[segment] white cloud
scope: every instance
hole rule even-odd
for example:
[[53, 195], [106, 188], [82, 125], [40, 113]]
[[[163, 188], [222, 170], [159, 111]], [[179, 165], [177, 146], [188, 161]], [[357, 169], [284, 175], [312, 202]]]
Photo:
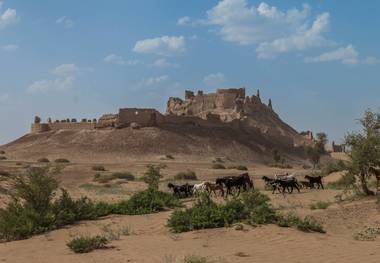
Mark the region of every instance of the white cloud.
[[335, 50], [328, 52], [326, 52], [316, 57], [308, 58], [305, 59], [305, 62], [314, 62], [314, 63], [318, 62], [322, 62], [339, 61], [344, 64], [357, 64], [359, 61], [359, 55], [358, 53], [352, 45], [348, 45], [347, 47], [341, 47]]
[[172, 67], [173, 68], [177, 68], [178, 66], [177, 64], [169, 62], [169, 61], [166, 60], [168, 59], [162, 58], [155, 60], [152, 64], [153, 67], [164, 68], [168, 68]]
[[154, 77], [142, 80], [140, 84], [140, 85], [145, 86], [151, 86], [159, 84], [168, 80], [170, 78], [166, 75], [160, 75], [162, 76]]
[[108, 54], [104, 59], [105, 62], [111, 64], [121, 65], [121, 66], [125, 65], [129, 65], [131, 66], [136, 65], [140, 63], [140, 61], [135, 59], [127, 60], [126, 60], [121, 56], [114, 54]]
[[10, 44], [6, 45], [0, 46], [0, 49], [4, 51], [13, 51], [18, 49], [19, 48], [18, 45], [13, 44]]
[[36, 81], [30, 85], [27, 89], [27, 93], [44, 93], [52, 91], [63, 91], [71, 89], [74, 87], [76, 76], [79, 72], [88, 71], [93, 70], [89, 68], [81, 68], [73, 64], [62, 64], [49, 71], [57, 78], [52, 79]]
[[67, 90], [73, 88], [74, 77], [72, 76], [67, 76], [67, 77], [52, 79], [54, 80], [42, 80], [34, 82], [33, 84], [28, 87], [27, 92], [30, 93], [43, 93], [51, 91], [62, 91]]
[[331, 44], [331, 41], [326, 40], [323, 35], [328, 30], [329, 24], [329, 14], [325, 13], [319, 14], [310, 26], [308, 21], [312, 20], [310, 13], [310, 7], [305, 4], [302, 9], [293, 8], [288, 10], [283, 11], [274, 6], [271, 6], [263, 2], [256, 6], [249, 6], [247, 0], [222, 0], [217, 5], [207, 12], [207, 25], [217, 26], [217, 31], [223, 40], [243, 45], [257, 45], [256, 51], [259, 58], [270, 58], [280, 53], [303, 50], [315, 47], [325, 46]]
[[259, 45], [256, 50], [257, 54], [259, 58], [270, 58], [274, 57], [277, 53], [283, 53], [293, 51], [298, 51], [316, 47], [327, 46], [333, 42], [327, 40], [323, 37], [323, 33], [326, 32], [329, 25], [329, 13], [324, 13], [319, 15], [310, 28], [301, 29], [293, 35], [287, 37], [276, 39], [271, 42], [264, 42]]
[[104, 59], [105, 62], [110, 64], [125, 65], [125, 62], [122, 56], [120, 56], [113, 54], [109, 54], [111, 55], [107, 55]]
[[373, 65], [380, 64], [380, 59], [377, 58], [372, 56], [370, 56], [363, 60], [363, 63], [369, 65]]
[[65, 16], [61, 16], [63, 17], [58, 18], [56, 21], [57, 24], [61, 24], [62, 25], [66, 28], [72, 28], [75, 24], [73, 20]]
[[189, 17], [187, 16], [183, 17], [182, 17], [178, 19], [177, 24], [178, 25], [186, 25], [190, 24], [190, 20], [191, 21]]
[[210, 87], [217, 87], [223, 84], [226, 80], [226, 79], [225, 75], [219, 72], [217, 73], [210, 74], [206, 76], [205, 76], [203, 80], [206, 85]]
[[18, 22], [19, 18], [15, 9], [9, 9], [11, 8], [6, 9], [2, 14], [1, 12], [1, 3], [0, 8], [0, 29], [2, 29], [10, 25]]
[[79, 72], [81, 69], [74, 64], [61, 64], [52, 70], [51, 73], [57, 76], [70, 76], [74, 75], [74, 74]]
[[164, 36], [155, 38], [137, 41], [133, 49], [133, 51], [138, 53], [153, 54], [159, 55], [168, 56], [178, 55], [182, 53], [186, 50], [186, 42], [184, 36]]

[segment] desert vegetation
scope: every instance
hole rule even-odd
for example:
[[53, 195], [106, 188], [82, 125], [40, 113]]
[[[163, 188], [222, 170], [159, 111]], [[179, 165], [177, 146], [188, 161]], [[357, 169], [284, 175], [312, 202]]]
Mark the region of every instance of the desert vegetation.
[[106, 248], [106, 246], [110, 241], [104, 236], [98, 235], [93, 237], [89, 236], [80, 236], [76, 237], [68, 242], [67, 245], [73, 252], [78, 253], [87, 253], [97, 249], [102, 249]]
[[54, 161], [56, 163], [60, 163], [65, 164], [65, 163], [69, 163], [71, 162], [67, 159], [63, 158], [59, 158]]
[[92, 220], [113, 213], [135, 215], [140, 214], [155, 213], [169, 208], [173, 208], [181, 205], [177, 198], [167, 193], [158, 191], [156, 177], [159, 177], [159, 171], [155, 166], [150, 166], [146, 174], [149, 189], [132, 195], [130, 199], [116, 203], [94, 202], [86, 197], [74, 200], [65, 189], [61, 189], [61, 194], [58, 196], [59, 182], [54, 179], [54, 175], [60, 171], [55, 168], [50, 166], [41, 168], [29, 168], [26, 173], [15, 176], [12, 180], [9, 192], [12, 200], [5, 208], [0, 209], [0, 240], [8, 241], [28, 238], [33, 235], [56, 229], [69, 224], [82, 220]]
[[[367, 110], [364, 115], [359, 121], [361, 125], [362, 131], [360, 132], [353, 132], [348, 134], [345, 139], [345, 143], [350, 149], [349, 155], [350, 161], [347, 167], [348, 173], [358, 181], [364, 194], [369, 195], [374, 195], [374, 192], [368, 188], [368, 179], [375, 174], [370, 174], [370, 168], [380, 166], [380, 113], [377, 113]], [[380, 179], [377, 175], [376, 178]]]
[[286, 227], [294, 226], [303, 231], [308, 232], [317, 232], [324, 233], [322, 226], [317, 222], [313, 218], [309, 217], [302, 219], [294, 215], [290, 216], [283, 216], [277, 213], [271, 206], [268, 197], [256, 190], [252, 190], [243, 194], [240, 198], [236, 198], [227, 201], [223, 204], [217, 204], [207, 195], [203, 195], [199, 197], [191, 208], [183, 209], [176, 209], [168, 220], [168, 227], [174, 232], [178, 233], [201, 229], [214, 228], [229, 226], [240, 222], [244, 222], [253, 226], [263, 224], [278, 224], [279, 226]]

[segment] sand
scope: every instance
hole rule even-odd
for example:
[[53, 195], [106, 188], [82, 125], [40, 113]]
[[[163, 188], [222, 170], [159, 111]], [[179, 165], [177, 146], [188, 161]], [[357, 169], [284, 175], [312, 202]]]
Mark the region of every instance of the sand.
[[[114, 262], [161, 262], [166, 263], [183, 262], [183, 258], [188, 255], [198, 255], [206, 257], [212, 262], [342, 262], [380, 262], [380, 237], [374, 241], [358, 241], [353, 238], [353, 234], [367, 226], [380, 226], [379, 206], [374, 199], [366, 199], [338, 202], [336, 196], [341, 194], [341, 190], [303, 190], [300, 194], [296, 193], [284, 196], [280, 194], [273, 195], [268, 191], [264, 191], [261, 176], [266, 175], [272, 176], [277, 172], [291, 172], [301, 177], [311, 172], [298, 167], [288, 170], [274, 169], [261, 164], [247, 163], [250, 175], [254, 178], [255, 186], [271, 198], [273, 206], [286, 212], [293, 211], [301, 216], [312, 215], [323, 224], [327, 234], [305, 233], [293, 228], [283, 228], [273, 225], [255, 227], [244, 225], [244, 230], [237, 230], [233, 227], [196, 231], [178, 234], [174, 234], [165, 226], [172, 210], [156, 214], [139, 216], [128, 216], [112, 215], [93, 221], [86, 221], [28, 239], [0, 244], [0, 262], [28, 262], [33, 263], [58, 262], [83, 263]], [[113, 201], [123, 199], [134, 192], [146, 188], [142, 182], [130, 182], [122, 185], [116, 192], [100, 192], [83, 187], [84, 184], [92, 183], [94, 172], [90, 163], [76, 163], [66, 167], [58, 177], [61, 183], [75, 197], [86, 195], [93, 199]], [[104, 233], [105, 227], [112, 228], [116, 232], [127, 228], [130, 235], [121, 235], [119, 240], [113, 241], [108, 249], [97, 250], [87, 254], [75, 254], [65, 245], [71, 238], [80, 234], [94, 235]], [[165, 185], [177, 172], [192, 169], [197, 173], [199, 181], [212, 180], [219, 176], [242, 173], [236, 170], [213, 170], [208, 160], [203, 162], [187, 162], [183, 160], [160, 161], [168, 166], [163, 171], [164, 177], [160, 186], [162, 190], [167, 190]], [[128, 170], [138, 176], [142, 176], [148, 162], [142, 161], [133, 161], [122, 163], [106, 163], [107, 173]], [[318, 201], [331, 202], [330, 206], [324, 210], [311, 210], [309, 205]], [[22, 169], [13, 161], [2, 161], [0, 165], [0, 169], [7, 170]], [[325, 182], [338, 180], [342, 174], [334, 174], [324, 179]], [[0, 195], [2, 206], [6, 201], [5, 195]]]

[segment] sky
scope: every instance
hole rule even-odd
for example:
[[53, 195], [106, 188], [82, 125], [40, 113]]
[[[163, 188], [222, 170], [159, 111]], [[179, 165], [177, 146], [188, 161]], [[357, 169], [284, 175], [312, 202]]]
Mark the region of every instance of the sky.
[[380, 1], [331, 0], [297, 1], [268, 0], [264, 2], [252, 0], [112, 0], [108, 1], [92, 0], [33, 0], [0, 0], [0, 145], [22, 136], [29, 131], [31, 122], [37, 114], [43, 119], [86, 118], [98, 118], [104, 113], [116, 113], [120, 107], [154, 107], [164, 113], [168, 96], [183, 97], [185, 89], [211, 92], [220, 87], [245, 87], [248, 95], [254, 94], [260, 89], [262, 100], [272, 99], [274, 108], [283, 120], [299, 131], [308, 130], [327, 133], [330, 139], [341, 142], [347, 132], [358, 129], [357, 121], [368, 107], [378, 112], [380, 104], [380, 22]]

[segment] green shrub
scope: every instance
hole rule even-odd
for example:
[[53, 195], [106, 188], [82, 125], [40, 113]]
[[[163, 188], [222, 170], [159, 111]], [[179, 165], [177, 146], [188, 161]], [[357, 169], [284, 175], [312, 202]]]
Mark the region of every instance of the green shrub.
[[78, 253], [87, 253], [92, 251], [96, 249], [106, 248], [106, 245], [110, 242], [106, 237], [97, 235], [97, 236], [92, 237], [86, 236], [80, 236], [73, 239], [69, 242], [68, 241], [67, 245], [73, 252]]
[[314, 210], [319, 209], [327, 209], [330, 204], [330, 203], [322, 201], [319, 201], [315, 203], [310, 205], [310, 209]]
[[12, 187], [12, 197], [16, 200], [22, 200], [25, 206], [29, 207], [34, 210], [42, 217], [46, 215], [49, 209], [52, 200], [59, 185], [57, 180], [53, 176], [53, 172], [48, 167], [40, 168], [35, 167], [27, 170], [27, 173], [24, 175], [20, 175], [13, 178]]
[[255, 225], [258, 224], [268, 224], [275, 223], [277, 219], [276, 214], [274, 210], [271, 206], [269, 197], [255, 190], [254, 190], [243, 193], [242, 198], [243, 203], [249, 214], [247, 218], [249, 224]]
[[184, 263], [206, 263], [210, 262], [204, 257], [191, 255], [190, 256], [186, 256], [184, 260]]
[[239, 217], [244, 215], [244, 208], [242, 203], [238, 200], [230, 201], [234, 203], [229, 203], [225, 205], [219, 205], [214, 202], [208, 195], [201, 195], [197, 200], [193, 206], [193, 207], [182, 210], [176, 209], [172, 214], [168, 221], [168, 225], [172, 231], [177, 233], [190, 231], [199, 229], [216, 228], [223, 227], [229, 224], [231, 224], [242, 218]]
[[4, 156], [0, 156], [0, 160], [6, 160], [8, 159]]
[[142, 178], [143, 181], [148, 184], [148, 188], [156, 190], [158, 190], [159, 182], [160, 178], [162, 178], [162, 176], [160, 172], [161, 168], [161, 167], [153, 165], [148, 165], [147, 167], [148, 169]]
[[229, 166], [228, 169], [234, 169], [244, 171], [248, 171], [248, 168], [246, 166], [242, 165], [236, 165], [234, 166]]
[[190, 170], [185, 171], [187, 172], [181, 172], [177, 173], [174, 177], [175, 180], [197, 180], [197, 177], [195, 172]]
[[28, 207], [25, 207], [17, 202], [13, 201], [8, 204], [6, 208], [0, 210], [0, 240], [10, 241], [15, 240], [24, 239], [34, 234], [42, 232], [39, 228], [38, 222], [35, 221], [36, 215], [34, 211]]
[[226, 169], [226, 168], [223, 164], [217, 163], [216, 163], [212, 165], [212, 168], [215, 169]]
[[111, 177], [115, 179], [123, 179], [129, 181], [133, 181], [135, 180], [135, 176], [129, 172], [116, 172], [112, 174]]
[[67, 159], [61, 158], [59, 158], [55, 160], [55, 163], [69, 163], [71, 162]]
[[168, 225], [173, 232], [183, 232], [208, 228], [215, 228], [227, 226], [237, 222], [246, 221], [250, 224], [254, 225], [259, 224], [264, 224], [275, 223], [277, 219], [275, 212], [269, 205], [269, 198], [257, 191], [253, 190], [243, 194], [241, 198], [232, 199], [224, 204], [216, 204], [208, 195], [202, 195], [198, 198], [193, 207], [182, 210], [178, 209], [174, 211], [168, 221]]
[[184, 209], [176, 209], [169, 218], [167, 226], [175, 233], [185, 232], [199, 229], [216, 228], [227, 226], [243, 221], [254, 226], [260, 224], [277, 224], [282, 227], [287, 227], [296, 226], [300, 231], [311, 232], [317, 232], [324, 233], [322, 226], [314, 219], [310, 217], [306, 217], [302, 219], [293, 214], [283, 216], [276, 213], [269, 203], [270, 199], [256, 190], [252, 190], [242, 194], [241, 198], [235, 198], [226, 202], [225, 204], [216, 204], [208, 195], [202, 194], [196, 201], [193, 207]]
[[55, 227], [58, 227], [74, 223], [74, 222], [82, 220], [92, 220], [109, 214], [113, 212], [115, 206], [103, 202], [99, 202], [95, 203], [86, 197], [81, 198], [76, 200], [72, 199], [66, 190], [62, 189], [62, 194], [52, 205], [52, 211], [54, 215], [54, 223]]
[[326, 233], [322, 226], [312, 217], [310, 216], [306, 216], [305, 218], [299, 221], [298, 222], [296, 226], [297, 228], [298, 229], [304, 232], [313, 232]]
[[291, 227], [297, 225], [300, 220], [300, 218], [296, 215], [293, 213], [288, 213], [290, 214], [282, 215], [278, 215], [277, 220], [277, 225], [281, 227]]
[[49, 163], [50, 162], [49, 159], [45, 158], [41, 158], [37, 160], [37, 162], [42, 163]]
[[284, 216], [280, 215], [278, 216], [277, 223], [280, 227], [290, 227], [294, 226], [299, 230], [305, 232], [313, 232], [326, 233], [322, 226], [312, 217], [311, 216], [307, 216], [303, 219], [300, 218], [296, 215], [291, 213], [289, 214]]
[[97, 171], [106, 171], [105, 167], [101, 165], [94, 165], [93, 167], [92, 165], [92, 170]]
[[138, 215], [145, 214], [156, 213], [164, 210], [168, 208], [172, 208], [180, 206], [179, 200], [171, 194], [162, 192], [150, 188], [144, 191], [133, 194], [129, 200], [122, 201], [115, 205], [114, 212], [118, 214]]

